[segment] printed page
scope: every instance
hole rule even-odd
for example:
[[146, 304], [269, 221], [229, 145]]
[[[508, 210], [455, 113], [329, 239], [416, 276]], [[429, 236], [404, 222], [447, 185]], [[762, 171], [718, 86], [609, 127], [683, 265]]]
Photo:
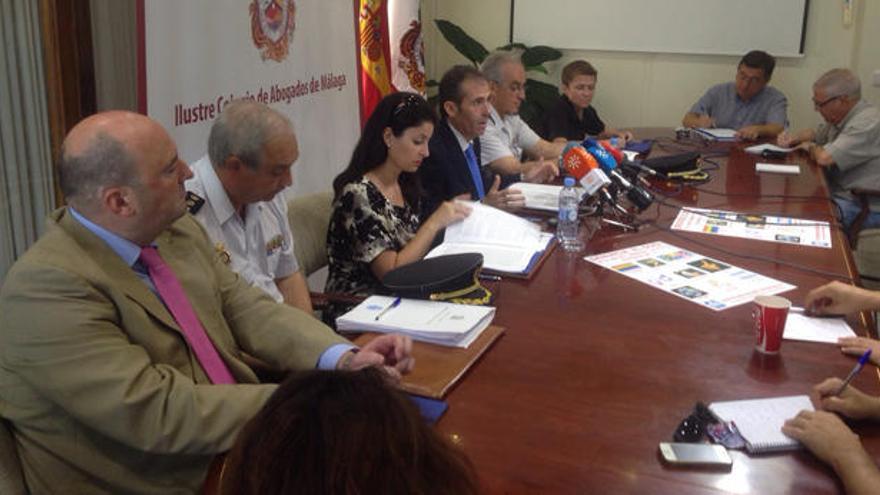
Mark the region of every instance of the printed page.
[[784, 148], [773, 144], [767, 143], [751, 146], [744, 149], [747, 153], [759, 155], [766, 150], [777, 152], [789, 153], [797, 148]]
[[737, 213], [728, 211], [692, 208], [681, 209], [671, 227], [672, 229], [714, 235], [718, 235], [831, 249], [832, 245], [830, 224], [828, 222], [766, 215]]
[[756, 172], [763, 173], [771, 173], [791, 175], [800, 175], [800, 165], [773, 164], [767, 163], [756, 163], [755, 168]]
[[599, 265], [663, 291], [716, 311], [720, 311], [752, 301], [756, 295], [775, 295], [792, 289], [796, 286], [758, 274], [709, 257], [659, 241], [616, 251], [584, 257], [586, 261]]
[[788, 340], [795, 340], [815, 342], [836, 344], [838, 338], [845, 337], [855, 337], [856, 335], [846, 322], [843, 317], [836, 318], [820, 317], [810, 317], [794, 311], [790, 311], [786, 319], [786, 323], [783, 337]]
[[447, 227], [444, 238], [444, 243], [463, 244], [472, 243], [481, 244], [504, 245], [534, 251], [541, 245], [541, 232], [538, 226], [524, 219], [498, 209], [475, 202], [463, 202], [472, 208], [471, 214], [463, 220]]
[[734, 140], [736, 137], [736, 130], [732, 129], [724, 128], [699, 128], [698, 130], [699, 132], [719, 140]]
[[526, 249], [510, 246], [470, 243], [465, 244], [444, 242], [430, 251], [424, 258], [429, 258], [444, 255], [478, 252], [484, 256], [483, 266], [484, 268], [502, 272], [517, 273], [524, 273], [536, 251], [532, 249]]
[[486, 306], [465, 305], [434, 301], [411, 299], [402, 299], [399, 305], [388, 310], [396, 298], [388, 296], [371, 296], [347, 313], [337, 318], [337, 326], [342, 330], [365, 330], [383, 332], [397, 332], [409, 334], [424, 334], [436, 339], [456, 338], [471, 331], [482, 323], [487, 316], [494, 316], [495, 308]]
[[[524, 183], [516, 183], [510, 186], [511, 189], [516, 189], [522, 192], [525, 198], [525, 207], [531, 209], [558, 212], [558, 202], [559, 194], [563, 187], [557, 185]], [[585, 192], [583, 188], [577, 187], [578, 194], [581, 198]]]

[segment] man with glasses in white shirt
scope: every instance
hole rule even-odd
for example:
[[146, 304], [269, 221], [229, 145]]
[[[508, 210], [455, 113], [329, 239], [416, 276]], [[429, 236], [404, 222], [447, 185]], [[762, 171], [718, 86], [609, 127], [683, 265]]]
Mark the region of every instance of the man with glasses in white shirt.
[[[851, 192], [854, 189], [880, 189], [880, 110], [861, 98], [860, 80], [852, 71], [842, 68], [830, 70], [817, 79], [813, 86], [813, 106], [825, 121], [817, 127], [804, 129], [794, 133], [783, 132], [777, 139], [779, 145], [785, 147], [796, 146], [806, 151], [817, 164], [825, 169], [835, 202], [840, 207], [843, 225], [849, 227], [860, 212], [861, 206]], [[872, 198], [870, 204], [871, 212], [862, 224], [862, 228], [874, 228], [880, 226], [880, 199]]]

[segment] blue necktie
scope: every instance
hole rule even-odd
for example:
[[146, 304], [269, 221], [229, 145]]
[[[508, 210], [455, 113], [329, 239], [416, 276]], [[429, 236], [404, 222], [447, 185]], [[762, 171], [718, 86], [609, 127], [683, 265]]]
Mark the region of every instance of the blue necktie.
[[465, 154], [474, 183], [476, 187], [477, 199], [481, 200], [485, 195], [483, 183], [481, 175], [472, 143], [470, 143], [466, 149]]

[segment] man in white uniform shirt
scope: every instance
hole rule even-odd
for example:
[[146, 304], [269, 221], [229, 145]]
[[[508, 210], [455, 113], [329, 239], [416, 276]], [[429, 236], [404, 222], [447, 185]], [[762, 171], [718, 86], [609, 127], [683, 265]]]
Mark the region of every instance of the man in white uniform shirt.
[[[525, 97], [525, 69], [518, 56], [508, 51], [499, 51], [487, 56], [480, 69], [490, 82], [491, 91], [490, 100], [490, 118], [486, 129], [481, 138], [481, 153], [482, 163], [489, 166], [494, 172], [508, 176], [513, 175], [526, 182], [547, 182], [557, 177], [559, 173], [556, 161], [567, 143], [549, 142], [539, 137], [518, 114], [520, 106]], [[539, 160], [529, 161], [522, 161], [522, 151], [527, 151]]]
[[284, 302], [311, 314], [312, 310], [307, 284], [294, 255], [294, 242], [288, 222], [286, 200], [281, 192], [292, 183], [291, 167], [298, 157], [298, 146], [291, 123], [286, 117], [265, 105], [248, 100], [238, 100], [227, 104], [212, 126], [208, 142], [208, 154], [192, 166], [194, 177], [186, 182], [190, 212], [203, 225], [222, 259], [251, 285], [261, 288], [279, 302]]

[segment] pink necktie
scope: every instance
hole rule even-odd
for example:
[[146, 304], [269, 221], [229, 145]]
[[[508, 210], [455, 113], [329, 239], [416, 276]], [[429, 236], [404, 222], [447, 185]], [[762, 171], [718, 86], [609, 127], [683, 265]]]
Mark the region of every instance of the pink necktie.
[[159, 295], [181, 328], [186, 339], [213, 384], [232, 384], [236, 382], [226, 365], [220, 357], [195, 313], [179, 281], [170, 268], [163, 260], [155, 247], [148, 246], [141, 249], [140, 260], [147, 268], [149, 275]]

